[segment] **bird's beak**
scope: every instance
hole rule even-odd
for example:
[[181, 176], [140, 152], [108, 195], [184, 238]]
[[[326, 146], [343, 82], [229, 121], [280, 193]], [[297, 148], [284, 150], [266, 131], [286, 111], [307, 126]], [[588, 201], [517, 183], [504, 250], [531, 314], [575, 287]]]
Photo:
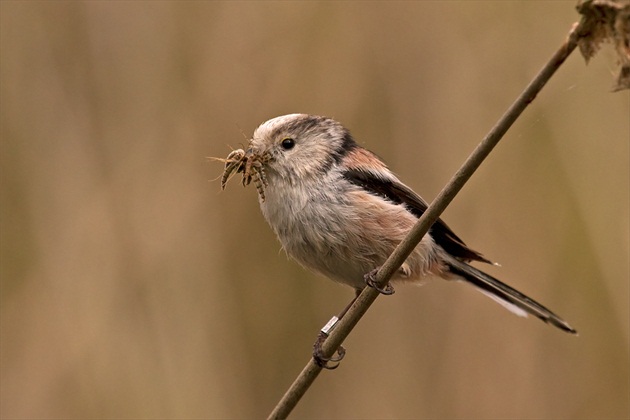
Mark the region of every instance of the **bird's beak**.
[[245, 163], [249, 160], [251, 159], [255, 159], [258, 155], [256, 151], [255, 151], [253, 147], [249, 147], [246, 151], [243, 159], [243, 163]]

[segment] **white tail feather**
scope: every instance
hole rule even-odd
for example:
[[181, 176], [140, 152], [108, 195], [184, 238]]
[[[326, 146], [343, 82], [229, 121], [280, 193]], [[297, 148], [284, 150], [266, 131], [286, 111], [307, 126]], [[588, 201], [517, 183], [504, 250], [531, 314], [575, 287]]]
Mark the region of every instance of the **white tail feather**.
[[475, 287], [475, 289], [496, 302], [514, 314], [520, 317], [527, 318], [529, 314], [524, 310], [515, 305], [510, 303], [503, 299], [491, 293], [481, 289]]

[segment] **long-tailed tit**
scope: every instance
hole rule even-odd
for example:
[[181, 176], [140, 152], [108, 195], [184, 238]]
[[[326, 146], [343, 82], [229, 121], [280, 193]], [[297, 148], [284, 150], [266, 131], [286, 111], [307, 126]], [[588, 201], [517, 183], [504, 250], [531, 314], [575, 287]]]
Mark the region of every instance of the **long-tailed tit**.
[[[305, 114], [292, 114], [274, 118], [261, 124], [255, 131], [246, 151], [240, 149], [232, 152], [225, 161], [226, 167], [222, 181], [222, 188], [233, 173], [242, 172], [244, 185], [254, 182], [258, 191], [260, 207], [265, 218], [277, 236], [287, 254], [304, 266], [325, 276], [360, 291], [366, 286], [366, 274], [381, 266], [427, 208], [427, 202], [399, 180], [377, 156], [357, 144], [347, 129], [333, 119]], [[442, 220], [438, 219], [391, 280], [398, 282], [417, 282], [427, 276], [466, 281], [519, 316], [531, 314], [552, 325], [570, 333], [576, 332], [567, 322], [537, 302], [467, 263], [473, 261], [491, 263], [479, 253], [469, 248]]]

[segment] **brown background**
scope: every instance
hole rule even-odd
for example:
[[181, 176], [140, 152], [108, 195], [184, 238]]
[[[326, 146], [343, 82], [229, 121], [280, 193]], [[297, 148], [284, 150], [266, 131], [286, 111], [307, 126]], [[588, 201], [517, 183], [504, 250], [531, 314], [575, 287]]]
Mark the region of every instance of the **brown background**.
[[[1, 414], [3, 418], [248, 418], [265, 416], [306, 362], [317, 330], [352, 297], [351, 291], [306, 272], [286, 258], [260, 214], [253, 189], [243, 190], [235, 181], [221, 194], [216, 179], [223, 168], [204, 157], [223, 156], [246, 139], [260, 122], [284, 113], [303, 112], [333, 116], [350, 128], [361, 143], [383, 157], [404, 181], [430, 200], [562, 41], [577, 18], [573, 1], [525, 2], [310, 3], [134, 2], [1, 2], [2, 266]], [[349, 353], [338, 371], [322, 374], [295, 412], [295, 418], [620, 418], [628, 416], [629, 94], [610, 93], [616, 61], [610, 45], [587, 65], [574, 53], [443, 216], [470, 245], [503, 264], [489, 271], [556, 310], [581, 332], [577, 339], [534, 320], [519, 319], [464, 285], [435, 281], [423, 287], [400, 287], [394, 297], [380, 298], [345, 344]]]

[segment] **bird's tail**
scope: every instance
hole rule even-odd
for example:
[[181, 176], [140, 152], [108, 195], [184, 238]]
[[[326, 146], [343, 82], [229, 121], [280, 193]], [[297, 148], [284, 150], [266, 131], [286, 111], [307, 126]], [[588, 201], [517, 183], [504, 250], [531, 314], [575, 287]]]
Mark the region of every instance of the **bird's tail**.
[[495, 278], [461, 261], [454, 258], [447, 258], [445, 261], [451, 273], [475, 286], [479, 290], [515, 314], [526, 317], [529, 314], [533, 315], [545, 322], [550, 324], [568, 333], [577, 334], [577, 331], [570, 326], [567, 322], [542, 305], [525, 295]]

